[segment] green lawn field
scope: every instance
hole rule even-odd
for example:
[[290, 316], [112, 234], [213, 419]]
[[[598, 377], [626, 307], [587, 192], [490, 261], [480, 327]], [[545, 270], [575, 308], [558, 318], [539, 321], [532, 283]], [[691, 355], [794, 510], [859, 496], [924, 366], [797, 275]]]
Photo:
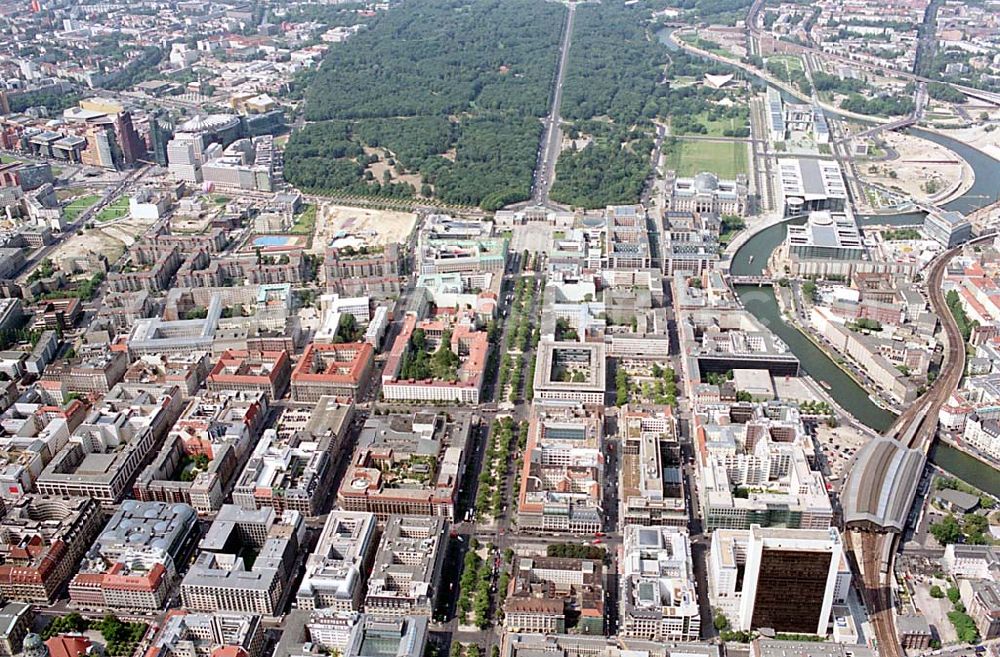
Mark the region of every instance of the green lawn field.
[[88, 195], [76, 199], [64, 208], [65, 219], [69, 222], [74, 222], [81, 214], [100, 200], [100, 196], [96, 195]]
[[703, 171], [712, 172], [724, 179], [731, 179], [740, 173], [748, 173], [748, 160], [747, 145], [741, 142], [714, 142], [700, 140], [696, 141], [680, 141], [669, 153], [667, 159], [667, 167], [676, 170], [678, 176], [691, 176]]

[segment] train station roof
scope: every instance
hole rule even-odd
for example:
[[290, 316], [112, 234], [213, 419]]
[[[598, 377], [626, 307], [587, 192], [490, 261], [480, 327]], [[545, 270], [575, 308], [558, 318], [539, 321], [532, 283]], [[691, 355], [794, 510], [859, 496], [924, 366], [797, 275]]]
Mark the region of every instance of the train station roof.
[[900, 532], [904, 529], [924, 464], [924, 454], [918, 450], [908, 448], [896, 441], [885, 437], [879, 437], [867, 443], [858, 450], [854, 464], [849, 473], [841, 496], [845, 525], [874, 530]]

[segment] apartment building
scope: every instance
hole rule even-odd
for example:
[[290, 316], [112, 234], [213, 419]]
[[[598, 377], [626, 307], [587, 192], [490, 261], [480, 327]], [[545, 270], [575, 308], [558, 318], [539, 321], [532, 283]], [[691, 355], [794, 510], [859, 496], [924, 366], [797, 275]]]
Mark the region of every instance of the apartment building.
[[1000, 582], [984, 579], [962, 579], [959, 584], [961, 599], [969, 615], [975, 622], [982, 640], [990, 640], [1000, 637]]
[[[884, 338], [850, 330], [845, 324], [837, 320], [827, 308], [814, 307], [811, 314], [812, 323], [837, 351], [848, 356], [886, 393], [902, 403], [913, 402], [918, 396], [918, 383], [902, 371], [899, 366], [908, 362], [914, 365], [915, 374], [919, 369], [922, 361], [929, 364], [929, 355], [933, 347], [912, 349], [908, 345], [916, 342]], [[920, 351], [925, 355], [921, 359]]]
[[127, 260], [120, 270], [109, 274], [107, 278], [108, 289], [114, 292], [132, 292], [143, 290], [150, 292], [157, 292], [169, 289], [171, 281], [178, 270], [183, 259], [182, 252], [176, 245], [162, 245], [152, 241], [144, 241], [134, 244], [128, 251]]
[[405, 272], [404, 255], [400, 244], [390, 244], [377, 247], [365, 244], [353, 235], [335, 240], [327, 249], [324, 258], [323, 271], [328, 291], [350, 296], [366, 295], [381, 298], [399, 294], [401, 287], [401, 277]]
[[753, 524], [799, 528], [824, 529], [831, 525], [833, 514], [822, 473], [812, 470], [805, 450], [811, 449], [796, 408], [773, 402], [759, 405], [744, 404], [703, 407], [695, 418], [694, 432], [700, 471], [702, 512], [708, 531], [721, 528], [746, 529]]
[[142, 501], [177, 502], [191, 505], [200, 514], [208, 514], [218, 510], [246, 460], [268, 414], [268, 400], [266, 392], [227, 391], [207, 392], [191, 399], [168, 434], [163, 444], [150, 463], [137, 477], [133, 490], [135, 498]]
[[267, 352], [253, 352], [241, 350], [226, 350], [207, 376], [206, 385], [209, 391], [236, 391], [265, 392], [271, 401], [279, 400], [288, 388], [291, 374], [291, 363], [287, 351]]
[[319, 506], [325, 497], [332, 472], [331, 454], [321, 448], [309, 435], [301, 434], [281, 437], [275, 429], [267, 429], [254, 449], [233, 490], [232, 499], [235, 504], [246, 510], [273, 508], [279, 513], [288, 510], [294, 510], [307, 516], [316, 516], [319, 512]]
[[603, 494], [602, 417], [578, 404], [536, 404], [531, 417], [517, 503], [518, 525], [524, 531], [557, 531], [592, 534], [603, 529]]
[[551, 634], [570, 632], [604, 635], [603, 564], [598, 560], [540, 556], [536, 557], [517, 557], [513, 566], [513, 574], [503, 606], [505, 632], [533, 632]]
[[23, 639], [32, 631], [34, 616], [31, 605], [18, 602], [9, 602], [0, 609], [0, 654], [8, 657], [21, 653], [23, 645]]
[[[489, 349], [488, 333], [476, 327], [476, 318], [461, 314], [455, 317], [420, 320], [411, 313], [405, 318], [403, 326], [392, 347], [383, 370], [382, 379], [382, 397], [391, 401], [444, 402], [478, 404], [485, 375], [485, 370]], [[454, 372], [454, 376], [446, 379], [428, 377], [418, 380], [408, 377], [403, 367], [407, 360], [414, 357], [416, 347], [412, 339], [415, 334], [423, 336], [426, 343], [422, 348], [429, 350], [438, 350], [443, 340], [448, 339], [448, 347], [458, 358], [459, 363]]]
[[498, 238], [460, 239], [426, 233], [422, 234], [417, 256], [418, 270], [421, 275], [427, 275], [460, 272], [482, 272], [487, 271], [502, 272], [506, 266], [508, 245], [507, 239]]
[[317, 402], [321, 396], [329, 396], [356, 399], [364, 395], [372, 371], [374, 350], [369, 343], [349, 343], [331, 344], [309, 343], [291, 375], [291, 395], [293, 400], [299, 402]]
[[158, 632], [146, 652], [145, 657], [217, 657], [224, 655], [239, 657], [262, 657], [265, 639], [261, 616], [254, 614], [219, 612], [211, 613], [200, 613], [179, 609], [169, 611]]
[[706, 271], [712, 269], [719, 258], [719, 242], [721, 223], [715, 214], [692, 211], [682, 211], [677, 208], [664, 212], [662, 233], [663, 241], [664, 273], [669, 276], [700, 276]]
[[979, 546], [960, 544], [948, 544], [942, 558], [942, 564], [948, 574], [955, 578], [974, 579], [1000, 579], [1000, 549], [994, 546]]
[[680, 464], [680, 449], [677, 432], [677, 422], [669, 408], [662, 410], [634, 408], [630, 406], [620, 417], [619, 433], [622, 437], [620, 457], [621, 465], [619, 484], [619, 520], [622, 525], [667, 525], [683, 527], [687, 525], [688, 517]]
[[127, 386], [121, 383], [105, 396], [70, 437], [68, 443], [44, 469], [37, 482], [37, 490], [44, 495], [92, 497], [110, 511], [130, 490], [139, 471], [181, 413], [182, 395], [177, 386]]
[[982, 417], [977, 413], [973, 412], [966, 420], [962, 439], [970, 446], [995, 459], [1000, 459], [1000, 422], [995, 418]]
[[86, 407], [78, 400], [74, 400], [63, 408], [27, 402], [15, 402], [0, 417], [0, 425], [6, 435], [0, 436], [0, 499], [16, 500], [35, 489], [35, 482], [55, 455], [67, 445], [71, 433], [83, 420], [87, 412]]
[[604, 405], [606, 395], [606, 369], [605, 347], [603, 343], [564, 343], [541, 341], [537, 349], [535, 376], [533, 384], [534, 398], [538, 400], [574, 401], [586, 404]]
[[82, 360], [77, 363], [65, 363], [61, 365], [52, 365], [46, 368], [41, 384], [56, 402], [62, 403], [66, 401], [69, 394], [74, 393], [85, 395], [95, 393], [103, 395], [112, 389], [123, 377], [129, 365], [128, 353], [111, 350]]
[[[199, 555], [182, 581], [180, 588], [182, 605], [189, 610], [212, 612], [222, 611], [250, 613], [271, 616], [278, 614], [305, 538], [305, 526], [301, 515], [296, 511], [285, 511], [279, 518], [272, 507], [251, 511], [232, 505], [224, 505], [198, 546]], [[247, 549], [254, 551], [257, 556], [249, 567], [241, 551]]]
[[72, 575], [80, 559], [103, 526], [103, 517], [100, 506], [95, 500], [85, 497], [48, 497], [40, 495], [28, 495], [14, 502], [8, 502], [6, 513], [0, 523], [0, 592], [6, 599], [50, 605], [60, 589]]
[[193, 548], [198, 532], [196, 511], [188, 505], [126, 500], [112, 517], [84, 557], [78, 572], [69, 583], [70, 600], [81, 607], [100, 610], [108, 608], [132, 610], [137, 609], [152, 611], [161, 609], [168, 598], [179, 569]]

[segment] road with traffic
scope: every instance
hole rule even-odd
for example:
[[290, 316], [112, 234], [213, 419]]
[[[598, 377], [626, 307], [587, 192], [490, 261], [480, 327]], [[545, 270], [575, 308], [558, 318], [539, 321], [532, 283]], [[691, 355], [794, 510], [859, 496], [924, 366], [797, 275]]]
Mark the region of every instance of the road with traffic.
[[562, 135], [560, 114], [564, 82], [571, 42], [576, 6], [572, 1], [568, 6], [567, 18], [565, 23], [558, 67], [553, 90], [549, 114], [544, 120], [543, 136], [540, 144], [536, 166], [532, 181], [532, 199], [536, 205], [549, 206], [549, 194], [555, 175], [555, 166], [561, 149]]

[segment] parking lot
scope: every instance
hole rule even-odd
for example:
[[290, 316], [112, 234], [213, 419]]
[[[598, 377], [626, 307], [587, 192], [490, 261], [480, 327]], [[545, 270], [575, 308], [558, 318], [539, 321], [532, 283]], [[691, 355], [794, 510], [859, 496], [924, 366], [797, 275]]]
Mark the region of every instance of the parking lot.
[[830, 427], [824, 424], [818, 424], [816, 431], [816, 437], [820, 445], [829, 468], [829, 480], [840, 480], [858, 448], [870, 439], [866, 435], [851, 427], [847, 426]]

